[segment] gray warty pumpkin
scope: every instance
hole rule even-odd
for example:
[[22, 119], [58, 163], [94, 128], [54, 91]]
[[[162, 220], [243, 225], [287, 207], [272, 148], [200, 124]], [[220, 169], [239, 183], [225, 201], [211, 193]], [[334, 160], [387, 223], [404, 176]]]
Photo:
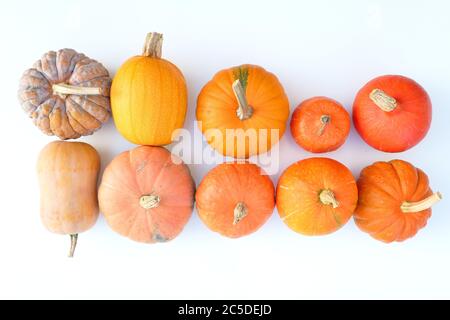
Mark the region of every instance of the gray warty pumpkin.
[[43, 55], [41, 59], [36, 62], [32, 68], [25, 71], [21, 79], [18, 95], [23, 109], [33, 120], [36, 126], [40, 128], [46, 135], [55, 135], [62, 139], [75, 139], [85, 135], [89, 135], [98, 129], [110, 118], [110, 104], [109, 95], [111, 79], [107, 70], [101, 63], [87, 57], [83, 54], [71, 49], [62, 49], [57, 52], [51, 51]]

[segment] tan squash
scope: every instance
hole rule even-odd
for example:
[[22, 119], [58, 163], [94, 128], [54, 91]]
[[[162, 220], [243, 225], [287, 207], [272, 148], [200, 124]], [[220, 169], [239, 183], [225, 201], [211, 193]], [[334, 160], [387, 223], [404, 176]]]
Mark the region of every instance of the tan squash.
[[111, 80], [108, 72], [104, 66], [98, 62], [87, 57], [83, 54], [71, 49], [62, 49], [57, 52], [51, 51], [43, 55], [41, 59], [36, 62], [33, 67], [25, 71], [20, 81], [18, 97], [23, 109], [41, 131], [48, 135], [55, 135], [62, 139], [74, 139], [91, 134], [98, 129], [110, 118], [110, 104], [109, 95]]
[[74, 142], [54, 141], [45, 146], [40, 153], [37, 164], [37, 171], [40, 189], [40, 211], [42, 222], [49, 231], [60, 234], [71, 235], [71, 247], [69, 257], [73, 256], [77, 240], [78, 234], [91, 228], [96, 222], [98, 215], [97, 188], [97, 181], [100, 165], [100, 158], [96, 150], [88, 144], [80, 142]]

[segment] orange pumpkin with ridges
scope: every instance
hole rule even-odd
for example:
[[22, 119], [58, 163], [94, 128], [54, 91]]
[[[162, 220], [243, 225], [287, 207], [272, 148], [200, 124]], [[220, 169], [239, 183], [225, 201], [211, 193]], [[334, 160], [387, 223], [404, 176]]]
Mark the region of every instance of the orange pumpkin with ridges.
[[402, 241], [412, 237], [422, 228], [426, 225], [427, 221], [431, 215], [431, 206], [441, 199], [441, 193], [433, 193], [429, 186], [428, 177], [424, 172], [406, 161], [398, 160], [394, 160], [387, 162], [377, 162], [363, 169], [358, 180], [359, 199], [357, 208], [354, 217], [356, 223], [359, 228], [376, 239], [385, 242]]
[[107, 167], [104, 172], [99, 190], [99, 200], [100, 210], [104, 215], [107, 222], [114, 231], [135, 241], [147, 243], [165, 242], [173, 239], [180, 233], [192, 214], [195, 186], [188, 167], [178, 158], [162, 147], [141, 146], [132, 150], [124, 152], [116, 157]]
[[203, 88], [198, 96], [196, 113], [200, 128], [209, 144], [216, 150], [222, 154], [237, 158], [247, 158], [253, 155], [267, 152], [284, 134], [289, 113], [289, 102], [282, 86], [275, 75], [256, 65], [243, 65], [219, 71]]

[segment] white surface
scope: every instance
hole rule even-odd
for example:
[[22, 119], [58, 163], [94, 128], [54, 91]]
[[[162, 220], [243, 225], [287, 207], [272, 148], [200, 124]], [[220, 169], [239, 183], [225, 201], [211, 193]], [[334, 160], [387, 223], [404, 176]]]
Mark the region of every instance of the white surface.
[[[281, 1], [182, 1], [46, 1], [2, 1], [0, 6], [1, 64], [1, 123], [3, 150], [1, 157], [0, 298], [360, 298], [450, 298], [450, 185], [449, 142], [450, 26], [448, 1], [307, 1], [301, 3]], [[194, 213], [182, 234], [169, 244], [147, 245], [135, 243], [112, 232], [101, 217], [93, 229], [80, 236], [75, 259], [67, 258], [68, 238], [47, 232], [40, 223], [35, 162], [40, 149], [53, 139], [40, 133], [22, 111], [15, 97], [21, 73], [46, 51], [70, 47], [102, 62], [113, 74], [125, 59], [140, 52], [147, 31], [164, 32], [163, 56], [178, 65], [186, 77], [189, 91], [189, 110], [185, 126], [192, 131], [197, 95], [202, 86], [220, 69], [243, 63], [259, 64], [278, 75], [290, 99], [291, 111], [300, 101], [315, 95], [326, 95], [341, 101], [349, 111], [357, 89], [375, 76], [392, 73], [409, 76], [423, 85], [431, 96], [434, 106], [432, 127], [426, 139], [412, 150], [399, 154], [384, 154], [365, 145], [353, 129], [346, 144], [337, 152], [325, 154], [346, 164], [357, 177], [363, 167], [377, 160], [400, 158], [410, 161], [428, 173], [433, 188], [442, 192], [445, 198], [435, 208], [427, 227], [406, 243], [386, 245], [376, 241], [358, 230], [352, 221], [331, 236], [311, 238], [295, 234], [283, 224], [275, 211], [271, 219], [255, 234], [236, 240], [226, 239], [208, 230]], [[92, 136], [81, 139], [95, 146], [102, 155], [103, 166], [120, 152], [134, 147], [117, 133], [112, 121]], [[288, 131], [281, 143], [281, 170], [295, 161], [312, 155], [297, 147]], [[197, 184], [212, 166], [190, 165]], [[271, 177], [276, 184], [279, 174]]]

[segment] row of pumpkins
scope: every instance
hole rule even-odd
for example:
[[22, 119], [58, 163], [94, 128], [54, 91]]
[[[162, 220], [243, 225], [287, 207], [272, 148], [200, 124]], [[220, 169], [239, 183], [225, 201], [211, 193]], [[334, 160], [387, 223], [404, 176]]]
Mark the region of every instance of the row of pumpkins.
[[[431, 192], [426, 174], [406, 161], [377, 162], [363, 170], [357, 182], [344, 165], [332, 159], [315, 157], [294, 163], [281, 175], [276, 191], [268, 176], [256, 165], [248, 162], [231, 162], [218, 165], [205, 176], [197, 189], [187, 166], [162, 146], [172, 142], [174, 132], [183, 126], [187, 108], [187, 90], [183, 75], [175, 65], [161, 57], [162, 34], [148, 33], [142, 55], [130, 58], [119, 69], [112, 82], [106, 68], [98, 62], [70, 49], [48, 52], [24, 73], [20, 82], [19, 99], [24, 110], [44, 133], [57, 136], [64, 140], [91, 134], [109, 119], [111, 111], [118, 131], [130, 142], [142, 145], [119, 155], [106, 167], [97, 191], [100, 158], [96, 150], [86, 143], [59, 141], [50, 142], [41, 152], [38, 161], [38, 173], [41, 192], [41, 219], [50, 231], [71, 236], [71, 257], [77, 243], [77, 235], [93, 226], [100, 210], [113, 230], [136, 241], [151, 243], [169, 241], [179, 234], [191, 215], [195, 201], [201, 220], [212, 230], [233, 238], [250, 234], [262, 226], [272, 213], [276, 203], [281, 219], [293, 230], [306, 235], [322, 235], [336, 231], [353, 216], [360, 229], [383, 242], [401, 241], [411, 237], [425, 225], [431, 213], [431, 206], [441, 198], [440, 194]], [[275, 75], [256, 65], [243, 65], [218, 72], [204, 87], [198, 97], [196, 114], [204, 134], [211, 129], [219, 130], [225, 136], [229, 129], [278, 130], [278, 139], [269, 136], [254, 150], [247, 145], [242, 150], [236, 147], [239, 143], [206, 136], [208, 143], [220, 153], [236, 158], [245, 158], [268, 151], [283, 135], [289, 115], [289, 103], [283, 88]], [[358, 93], [353, 106], [353, 121], [358, 132], [369, 145], [384, 152], [399, 152], [409, 149], [425, 137], [431, 122], [431, 102], [425, 90], [413, 80], [400, 76], [383, 76], [370, 81]], [[346, 141], [350, 128], [350, 116], [338, 101], [324, 97], [315, 97], [304, 102], [295, 110], [291, 120], [291, 132], [296, 142], [306, 150], [316, 153], [336, 150]]]

